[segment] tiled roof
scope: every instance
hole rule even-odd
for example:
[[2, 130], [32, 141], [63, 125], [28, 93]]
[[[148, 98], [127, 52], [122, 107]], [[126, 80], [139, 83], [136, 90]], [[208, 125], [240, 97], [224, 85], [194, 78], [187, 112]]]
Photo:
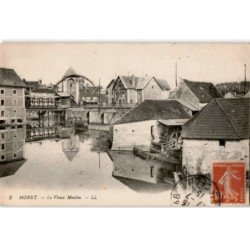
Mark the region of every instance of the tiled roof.
[[167, 80], [156, 78], [155, 78], [158, 84], [159, 84], [163, 91], [164, 90], [170, 90], [170, 87], [166, 81]]
[[112, 79], [110, 83], [107, 85], [106, 89], [107, 89], [112, 86], [114, 85], [115, 81], [115, 79]]
[[[144, 89], [145, 86], [149, 83], [151, 79], [156, 79], [154, 80], [158, 83], [162, 90], [169, 90], [170, 88], [170, 87], [166, 81], [166, 80], [153, 77], [137, 77], [133, 75], [131, 76], [124, 76], [120, 75], [117, 79], [120, 78], [123, 84], [126, 89], [138, 89], [136, 90]], [[107, 88], [113, 83], [115, 83], [116, 79], [114, 79], [110, 82], [110, 83]]]
[[181, 99], [175, 99], [182, 104], [182, 105], [186, 107], [192, 111], [198, 111], [199, 109], [191, 104]]
[[135, 122], [147, 120], [157, 120], [178, 119], [190, 119], [191, 117], [187, 112], [182, 104], [176, 100], [146, 100], [133, 108], [128, 113], [121, 117], [122, 118], [115, 123], [118, 124], [134, 122]]
[[215, 98], [219, 98], [223, 97], [221, 94], [212, 83], [206, 82], [197, 82], [191, 81], [184, 79], [184, 82], [195, 95], [198, 99], [200, 103], [207, 103], [211, 101], [211, 100]]
[[0, 86], [18, 87], [21, 87], [25, 88], [26, 86], [26, 85], [16, 73], [13, 69], [0, 68]]
[[40, 85], [40, 81], [26, 81], [24, 78], [23, 82], [24, 81], [27, 87], [32, 88], [38, 88]]
[[250, 98], [241, 98], [225, 99], [221, 98], [212, 100], [208, 105], [199, 112], [191, 119], [183, 125], [182, 136], [183, 138], [196, 139], [245, 139], [250, 138]]

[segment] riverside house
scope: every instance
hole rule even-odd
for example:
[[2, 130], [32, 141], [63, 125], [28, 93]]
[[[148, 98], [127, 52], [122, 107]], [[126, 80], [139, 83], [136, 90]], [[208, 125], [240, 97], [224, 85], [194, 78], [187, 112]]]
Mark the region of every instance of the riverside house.
[[0, 177], [6, 176], [6, 175], [14, 173], [24, 162], [24, 154], [25, 132], [25, 127], [24, 125], [26, 120], [25, 109], [25, 97], [24, 93], [26, 85], [16, 73], [13, 69], [0, 68]]
[[214, 161], [243, 161], [246, 165], [246, 169], [249, 169], [250, 131], [250, 98], [241, 98], [223, 99], [221, 98], [212, 100], [209, 104], [186, 123], [183, 126], [181, 136], [183, 140], [182, 164], [190, 174], [211, 174], [212, 165]]
[[132, 150], [135, 146], [145, 151], [150, 151], [152, 144], [161, 143], [163, 138], [164, 142], [163, 143], [167, 144], [170, 138], [174, 139], [178, 141], [182, 124], [192, 117], [191, 116], [187, 107], [177, 100], [146, 100], [133, 108], [119, 119], [113, 126], [113, 141], [112, 150]]
[[177, 86], [169, 95], [168, 99], [180, 99], [188, 103], [199, 110], [201, 109], [208, 104], [211, 100], [215, 98], [219, 98], [223, 97], [221, 94], [213, 84], [208, 82], [199, 82], [191, 81], [184, 79], [177, 85]]
[[143, 102], [145, 100], [163, 100], [167, 99], [170, 91], [170, 87], [164, 79], [160, 79], [155, 77], [137, 77], [133, 75], [131, 76], [123, 76], [119, 75], [116, 79], [113, 79], [107, 87], [108, 100], [108, 104], [112, 105], [127, 106], [134, 106], [135, 104]]

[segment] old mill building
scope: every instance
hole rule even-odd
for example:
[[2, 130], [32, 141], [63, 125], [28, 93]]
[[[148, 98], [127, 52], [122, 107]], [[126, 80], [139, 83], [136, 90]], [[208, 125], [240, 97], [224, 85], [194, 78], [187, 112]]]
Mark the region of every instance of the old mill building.
[[226, 99], [220, 98], [213, 100], [204, 108], [185, 124], [184, 124], [181, 135], [183, 139], [183, 157], [182, 164], [190, 174], [194, 174], [198, 173], [207, 174], [211, 174], [212, 165], [214, 161], [243, 161], [246, 165], [246, 169], [249, 169], [250, 129], [250, 98], [238, 98]]
[[133, 75], [131, 76], [125, 76], [119, 75], [117, 78], [112, 80], [107, 87], [108, 100], [108, 104], [113, 105], [125, 106], [128, 105], [132, 106], [145, 100], [150, 99], [159, 100], [163, 100], [167, 99], [170, 91], [170, 87], [167, 82], [163, 79], [159, 79], [155, 77], [137, 77]]
[[127, 113], [120, 118], [113, 126], [113, 141], [112, 150], [133, 150], [133, 147], [139, 147], [145, 151], [149, 151], [153, 143], [161, 143], [161, 137], [163, 133], [167, 136], [164, 137], [164, 143], [168, 143], [169, 139], [174, 137], [175, 140], [178, 141], [180, 134], [181, 127], [187, 120], [191, 118], [190, 109], [177, 100], [146, 100], [133, 108]]

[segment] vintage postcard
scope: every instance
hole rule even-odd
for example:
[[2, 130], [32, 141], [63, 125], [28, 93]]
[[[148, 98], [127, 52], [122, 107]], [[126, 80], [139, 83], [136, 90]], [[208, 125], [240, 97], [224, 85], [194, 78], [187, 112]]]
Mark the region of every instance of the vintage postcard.
[[0, 48], [0, 205], [5, 206], [172, 206], [176, 207], [197, 206], [249, 206], [250, 101], [250, 43], [245, 43], [1, 43]]

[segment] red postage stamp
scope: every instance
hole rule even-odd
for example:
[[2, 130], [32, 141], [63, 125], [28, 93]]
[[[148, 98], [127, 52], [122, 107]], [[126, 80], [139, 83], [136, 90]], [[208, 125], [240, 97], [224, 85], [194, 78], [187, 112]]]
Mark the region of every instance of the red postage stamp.
[[[246, 180], [245, 179], [245, 162], [219, 162], [217, 163], [213, 163], [213, 167], [212, 176], [213, 180], [217, 185], [217, 187], [220, 193], [219, 198], [220, 196], [220, 204], [243, 204], [246, 202], [245, 193]], [[218, 196], [219, 195], [215, 195], [216, 190], [213, 190], [213, 203], [219, 203]]]

